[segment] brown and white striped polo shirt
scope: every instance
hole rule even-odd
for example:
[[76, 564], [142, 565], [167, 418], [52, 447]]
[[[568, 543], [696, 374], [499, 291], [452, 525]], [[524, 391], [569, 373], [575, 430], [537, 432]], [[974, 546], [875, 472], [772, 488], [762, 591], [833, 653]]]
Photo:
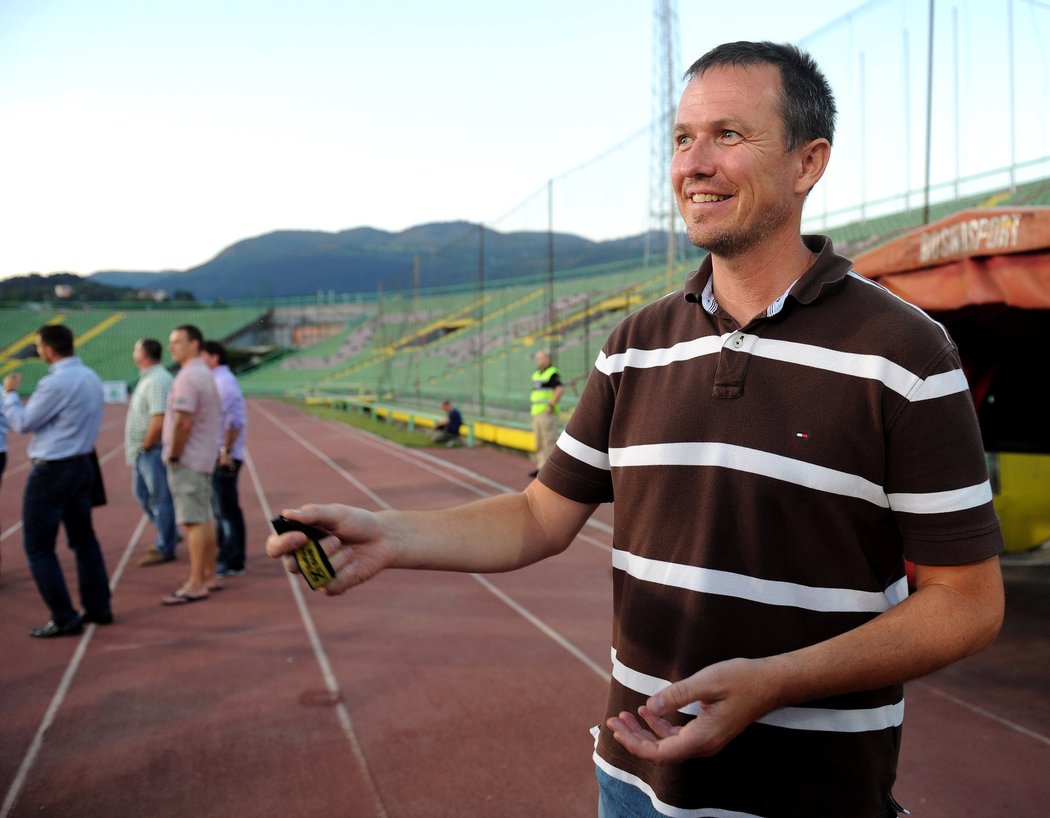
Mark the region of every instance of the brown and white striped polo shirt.
[[[996, 555], [1002, 548], [977, 422], [955, 346], [942, 327], [921, 311], [852, 271], [825, 237], [806, 237], [807, 246], [820, 254], [812, 267], [764, 314], [742, 328], [703, 298], [712, 269], [708, 258], [682, 289], [630, 315], [611, 334], [553, 456], [539, 478], [562, 496], [587, 503], [615, 501], [613, 675], [606, 715], [635, 709], [658, 689], [723, 659], [775, 655], [824, 640], [867, 622], [907, 597], [904, 558], [927, 564], [960, 564]], [[884, 816], [895, 772], [903, 712], [903, 688], [892, 686], [776, 710], [759, 720], [714, 757], [658, 769], [629, 754], [602, 728], [594, 759], [609, 774], [642, 787], [667, 814], [754, 816]]]

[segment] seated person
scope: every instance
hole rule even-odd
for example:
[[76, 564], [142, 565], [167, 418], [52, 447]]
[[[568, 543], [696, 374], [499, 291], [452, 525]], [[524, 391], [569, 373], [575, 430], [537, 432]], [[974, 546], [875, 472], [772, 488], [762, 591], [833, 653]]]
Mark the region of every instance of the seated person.
[[442, 442], [448, 445], [455, 445], [459, 443], [460, 437], [460, 429], [463, 423], [462, 415], [449, 399], [442, 400], [441, 407], [446, 414], [446, 420], [436, 425], [432, 437], [435, 442]]

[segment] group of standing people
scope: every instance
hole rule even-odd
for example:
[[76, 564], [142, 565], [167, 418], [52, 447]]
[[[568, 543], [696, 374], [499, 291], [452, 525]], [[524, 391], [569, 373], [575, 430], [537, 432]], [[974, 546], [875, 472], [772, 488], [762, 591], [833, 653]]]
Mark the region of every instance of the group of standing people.
[[[124, 432], [125, 460], [131, 471], [132, 492], [155, 528], [155, 542], [137, 563], [145, 568], [175, 561], [181, 526], [190, 560], [187, 581], [161, 599], [164, 605], [175, 606], [202, 600], [223, 587], [223, 580], [245, 572], [246, 529], [238, 493], [239, 475], [244, 462], [247, 421], [245, 402], [222, 343], [206, 339], [195, 325], [174, 327], [168, 339], [169, 354], [179, 370], [174, 376], [164, 365], [162, 343], [153, 337], [136, 340], [131, 357], [140, 375], [130, 397]], [[23, 500], [24, 541], [31, 572], [52, 617], [45, 625], [30, 632], [36, 638], [80, 634], [85, 623], [109, 624], [113, 621], [106, 565], [92, 523], [93, 494], [101, 478], [94, 446], [102, 419], [103, 389], [100, 378], [76, 356], [73, 332], [63, 325], [47, 325], [38, 331], [37, 352], [50, 368], [26, 404], [19, 399], [20, 373], [10, 373], [3, 381], [4, 402], [0, 417], [0, 482], [7, 460], [7, 429], [35, 435], [28, 452], [33, 464]], [[536, 465], [539, 470], [553, 450], [560, 428], [559, 403], [564, 387], [548, 350], [535, 354], [536, 369], [531, 378], [530, 406], [536, 443]], [[64, 525], [76, 561], [82, 607], [74, 607], [55, 551], [59, 525]], [[463, 417], [449, 399], [441, 403], [447, 419], [436, 428], [436, 440], [458, 444]]]
[[183, 324], [170, 332], [169, 353], [180, 369], [174, 377], [162, 366], [160, 341], [140, 338], [132, 355], [141, 377], [132, 394], [125, 429], [125, 454], [133, 473], [133, 492], [154, 525], [157, 533], [155, 545], [138, 561], [141, 566], [152, 566], [174, 561], [179, 525], [184, 529], [190, 564], [189, 576], [181, 586], [161, 599], [165, 605], [182, 605], [207, 598], [212, 592], [221, 589], [224, 577], [240, 575], [245, 571], [245, 526], [236, 484], [244, 458], [247, 422], [244, 397], [228, 365], [226, 349], [217, 341], [205, 341], [198, 327]]
[[[205, 598], [221, 587], [223, 577], [240, 575], [245, 571], [245, 526], [236, 484], [244, 456], [247, 422], [244, 399], [220, 342], [205, 341], [198, 327], [184, 324], [172, 330], [168, 339], [171, 358], [180, 367], [175, 377], [163, 366], [161, 342], [150, 337], [137, 340], [131, 354], [140, 376], [131, 396], [125, 424], [124, 455], [132, 473], [132, 491], [156, 529], [156, 541], [138, 564], [152, 566], [175, 561], [180, 525], [184, 531], [190, 563], [188, 580], [161, 600], [166, 605], [182, 605]], [[76, 356], [73, 332], [63, 325], [46, 325], [38, 331], [36, 346], [39, 357], [50, 367], [26, 403], [19, 398], [20, 374], [15, 372], [4, 377], [0, 432], [0, 477], [6, 460], [6, 431], [33, 434], [27, 452], [32, 464], [23, 495], [24, 546], [31, 574], [52, 618], [29, 634], [41, 638], [80, 634], [85, 623], [113, 623], [107, 567], [92, 523], [92, 506], [100, 504], [101, 475], [95, 445], [102, 418], [104, 399], [101, 379]], [[74, 606], [55, 549], [60, 524], [76, 557], [80, 607]]]

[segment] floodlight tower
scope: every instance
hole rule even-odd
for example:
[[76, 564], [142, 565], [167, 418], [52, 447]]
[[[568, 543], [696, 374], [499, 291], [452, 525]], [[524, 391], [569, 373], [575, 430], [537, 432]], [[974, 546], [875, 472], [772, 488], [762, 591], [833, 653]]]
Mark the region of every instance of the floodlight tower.
[[653, 0], [653, 29], [652, 118], [650, 128], [650, 141], [651, 145], [649, 215], [645, 254], [648, 262], [654, 237], [665, 231], [669, 287], [673, 285], [673, 270], [676, 260], [676, 235], [677, 213], [674, 193], [669, 181], [669, 172], [672, 148], [672, 134], [681, 72], [678, 27], [678, 0]]

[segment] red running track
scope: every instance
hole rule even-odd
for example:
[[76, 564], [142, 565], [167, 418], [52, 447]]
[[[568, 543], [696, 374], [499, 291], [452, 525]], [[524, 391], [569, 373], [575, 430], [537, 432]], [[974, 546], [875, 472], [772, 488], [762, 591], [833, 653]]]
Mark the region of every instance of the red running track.
[[[373, 509], [442, 507], [526, 486], [530, 464], [518, 455], [487, 449], [408, 450], [278, 402], [250, 401], [250, 451], [239, 489], [249, 529], [249, 570], [207, 601], [172, 609], [158, 603], [185, 578], [187, 559], [147, 569], [135, 565], [154, 535], [131, 496], [121, 447], [124, 407], [108, 406], [99, 444], [110, 502], [94, 515], [114, 589], [115, 625], [87, 627], [83, 637], [34, 641], [26, 632], [48, 618], [21, 555], [20, 500], [26, 474], [25, 439], [14, 434], [0, 498], [0, 615], [0, 816], [289, 816], [320, 809], [327, 814], [382, 818], [594, 816], [596, 797], [588, 730], [602, 716], [609, 660], [611, 507], [602, 509], [565, 554], [516, 573], [487, 576], [391, 571], [340, 599], [325, 599], [262, 554], [270, 515], [305, 501], [342, 501]], [[897, 797], [919, 818], [1045, 814], [1050, 795], [1050, 713], [1049, 680], [1050, 566], [1007, 567], [1009, 613], [1002, 638], [989, 652], [910, 685]], [[59, 545], [69, 580], [72, 554]]]

